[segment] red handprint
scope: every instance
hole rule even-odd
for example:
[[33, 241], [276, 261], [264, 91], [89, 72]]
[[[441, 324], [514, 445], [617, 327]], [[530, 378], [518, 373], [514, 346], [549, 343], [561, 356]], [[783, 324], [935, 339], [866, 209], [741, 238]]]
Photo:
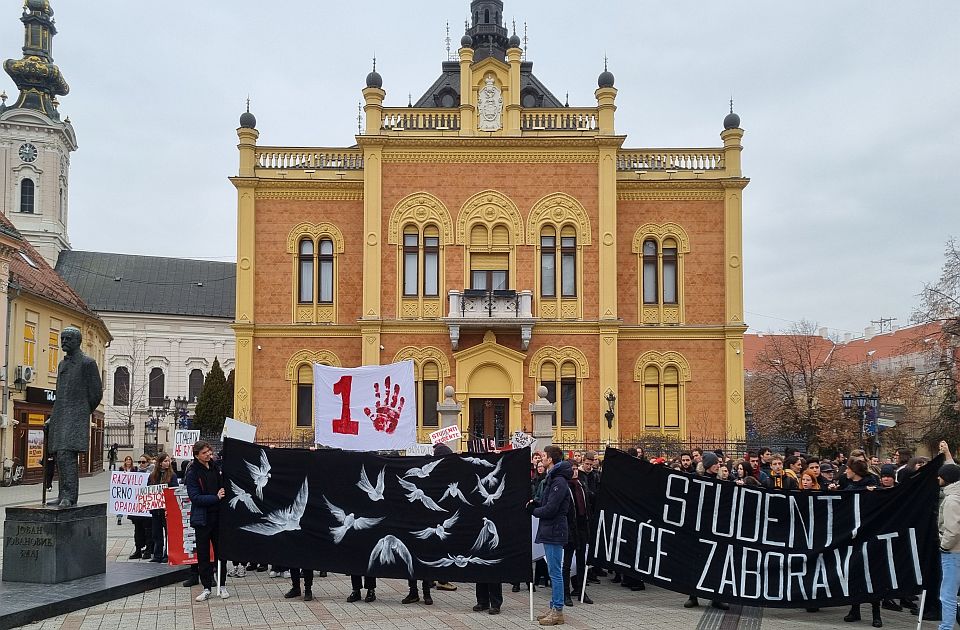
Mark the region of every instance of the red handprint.
[[391, 395], [391, 379], [388, 375], [385, 379], [382, 400], [379, 382], [373, 384], [376, 399], [375, 408], [372, 412], [369, 407], [364, 407], [364, 412], [373, 423], [375, 430], [391, 434], [396, 430], [405, 400], [400, 394], [400, 384], [395, 384]]

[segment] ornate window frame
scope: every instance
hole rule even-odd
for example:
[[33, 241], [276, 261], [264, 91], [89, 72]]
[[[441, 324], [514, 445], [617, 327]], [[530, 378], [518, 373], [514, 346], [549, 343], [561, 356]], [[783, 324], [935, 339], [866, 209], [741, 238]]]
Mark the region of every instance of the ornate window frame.
[[[493, 190], [486, 190], [472, 196], [464, 202], [457, 217], [456, 228], [456, 243], [465, 246], [464, 259], [464, 273], [465, 289], [471, 286], [471, 259], [475, 254], [494, 253], [506, 253], [508, 257], [508, 289], [519, 290], [516, 278], [517, 256], [517, 247], [526, 244], [524, 221], [516, 204], [503, 193]], [[477, 224], [482, 224], [488, 231], [489, 236], [487, 244], [472, 243], [470, 236], [472, 229]], [[506, 226], [510, 241], [507, 245], [494, 245], [492, 241], [492, 233], [497, 226]]]
[[[427, 192], [417, 192], [404, 197], [394, 208], [389, 217], [387, 232], [387, 244], [396, 246], [397, 298], [397, 311], [399, 319], [440, 318], [443, 314], [442, 304], [445, 298], [445, 253], [446, 247], [454, 244], [454, 225], [448, 210], [441, 200]], [[419, 260], [418, 287], [417, 294], [408, 296], [403, 295], [404, 279], [403, 234], [407, 227], [415, 227], [418, 235]], [[437, 230], [439, 238], [438, 273], [438, 294], [434, 296], [425, 296], [422, 290], [425, 252], [424, 237], [426, 230], [432, 226]]]
[[[290, 420], [291, 434], [295, 436], [307, 434], [312, 435], [314, 431], [316, 419], [314, 417], [309, 427], [297, 427], [297, 415], [299, 372], [301, 367], [308, 366], [312, 369], [313, 365], [318, 363], [335, 367], [343, 367], [339, 358], [334, 352], [326, 350], [313, 351], [304, 349], [293, 354], [285, 366], [285, 380], [289, 381], [290, 403]], [[311, 406], [311, 418], [316, 407]]]
[[[334, 323], [338, 321], [339, 258], [344, 251], [344, 237], [337, 226], [328, 222], [314, 223], [304, 222], [295, 226], [288, 235], [287, 244], [287, 252], [291, 261], [292, 277], [291, 292], [291, 310], [293, 323]], [[299, 300], [299, 289], [300, 243], [305, 239], [312, 240], [314, 257], [313, 272], [312, 302], [302, 304]], [[332, 289], [333, 303], [320, 302], [319, 280], [320, 268], [319, 262], [320, 252], [320, 244], [321, 240], [331, 240], [333, 247], [333, 285]]]
[[[547, 363], [554, 365], [556, 376], [556, 382], [561, 382], [562, 369], [564, 364], [572, 363], [575, 367], [576, 375], [576, 410], [577, 426], [562, 426], [560, 404], [557, 400], [557, 407], [556, 424], [554, 428], [554, 440], [559, 443], [582, 442], [585, 420], [583, 409], [584, 393], [584, 380], [589, 378], [589, 363], [584, 353], [578, 348], [571, 346], [558, 347], [554, 346], [543, 346], [537, 350], [529, 360], [528, 365], [528, 376], [532, 379], [534, 392], [541, 383], [542, 367]], [[555, 395], [559, 397], [559, 389]]]
[[394, 363], [406, 360], [412, 360], [414, 364], [414, 377], [418, 403], [417, 416], [417, 422], [418, 440], [426, 441], [428, 434], [440, 428], [440, 426], [424, 427], [421, 412], [422, 408], [421, 403], [423, 399], [424, 366], [428, 363], [433, 363], [438, 367], [439, 377], [438, 400], [435, 402], [441, 402], [443, 391], [446, 381], [451, 375], [450, 363], [446, 354], [440, 349], [434, 346], [419, 347], [415, 346], [407, 346], [400, 349], [396, 354], [393, 360]]
[[[692, 381], [691, 371], [688, 360], [680, 353], [675, 351], [649, 351], [639, 356], [635, 364], [634, 373], [634, 380], [638, 385], [639, 415], [641, 428], [645, 431], [658, 430], [662, 433], [674, 433], [685, 436], [686, 420], [686, 384]], [[679, 423], [677, 428], [664, 428], [664, 371], [669, 367], [676, 368], [678, 375], [678, 407]], [[658, 427], [648, 426], [645, 418], [644, 397], [645, 387], [649, 384], [645, 382], [645, 373], [648, 367], [655, 367], [658, 372]]]
[[[527, 243], [535, 246], [535, 290], [538, 317], [549, 319], [583, 319], [583, 306], [584, 248], [592, 245], [592, 229], [589, 217], [583, 205], [575, 198], [568, 194], [559, 192], [546, 195], [535, 203], [530, 212], [527, 223]], [[560, 282], [556, 286], [555, 295], [551, 297], [542, 297], [541, 257], [542, 253], [541, 238], [544, 228], [553, 227], [556, 240], [556, 253], [555, 268], [559, 271], [562, 265], [561, 246], [564, 228], [572, 228], [576, 239], [575, 280], [576, 296], [563, 297]], [[557, 273], [557, 278], [562, 281], [561, 273]]]
[[[661, 224], [648, 223], [639, 227], [633, 238], [632, 251], [636, 257], [637, 273], [637, 285], [638, 323], [655, 325], [659, 324], [680, 325], [685, 324], [685, 284], [684, 280], [685, 258], [690, 251], [690, 241], [686, 231], [678, 224], [670, 222]], [[643, 293], [643, 266], [644, 262], [643, 245], [648, 239], [657, 243], [657, 303], [644, 304]], [[674, 240], [677, 249], [676, 272], [676, 285], [677, 299], [676, 303], [664, 303], [663, 298], [664, 243], [669, 240]]]

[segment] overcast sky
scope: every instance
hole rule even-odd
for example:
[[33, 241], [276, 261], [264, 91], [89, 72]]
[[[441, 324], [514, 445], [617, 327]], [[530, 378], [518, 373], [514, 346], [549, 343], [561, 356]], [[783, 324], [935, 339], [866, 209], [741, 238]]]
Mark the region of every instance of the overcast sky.
[[[892, 315], [905, 325], [923, 283], [937, 278], [947, 237], [960, 234], [957, 170], [960, 158], [960, 2], [949, 0], [918, 2], [700, 2], [505, 0], [505, 15], [529, 26], [528, 56], [538, 77], [562, 100], [568, 91], [571, 106], [595, 106], [596, 78], [607, 54], [618, 90], [617, 132], [628, 135], [625, 147], [717, 147], [731, 92], [744, 129], [743, 172], [752, 180], [744, 195], [746, 318], [754, 330], [778, 330], [803, 317], [840, 332], [861, 332], [870, 320]], [[263, 145], [346, 146], [354, 143], [361, 90], [375, 52], [390, 106], [406, 105], [409, 92], [415, 100], [435, 80], [445, 57], [445, 22], [449, 20], [456, 50], [470, 0], [416, 0], [372, 3], [382, 8], [370, 13], [361, 2], [236, 0], [137, 2], [126, 0], [53, 0], [59, 32], [54, 41], [55, 60], [72, 88], [59, 110], [75, 124], [80, 147], [71, 160], [70, 236], [74, 249], [233, 260], [235, 255], [235, 190], [226, 178], [237, 171], [236, 122], [249, 92]], [[19, 1], [5, 0], [0, 7], [1, 56], [19, 58], [22, 35]], [[5, 75], [1, 84], [12, 98], [18, 91]]]

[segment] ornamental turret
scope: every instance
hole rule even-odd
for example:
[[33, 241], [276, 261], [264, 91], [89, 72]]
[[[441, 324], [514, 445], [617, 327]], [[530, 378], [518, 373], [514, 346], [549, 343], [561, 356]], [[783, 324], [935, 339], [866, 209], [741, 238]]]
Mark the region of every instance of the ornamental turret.
[[472, 40], [475, 62], [491, 56], [501, 61], [505, 59], [507, 50], [509, 46], [509, 37], [508, 32], [504, 24], [502, 0], [472, 0], [471, 9], [470, 28], [466, 31]]
[[4, 109], [20, 108], [37, 110], [54, 120], [60, 120], [55, 97], [69, 94], [69, 87], [57, 66], [53, 64], [52, 47], [52, 39], [57, 32], [49, 0], [25, 0], [21, 19], [25, 30], [23, 52], [24, 57], [18, 60], [11, 59], [4, 62], [4, 68], [21, 92], [15, 104]]

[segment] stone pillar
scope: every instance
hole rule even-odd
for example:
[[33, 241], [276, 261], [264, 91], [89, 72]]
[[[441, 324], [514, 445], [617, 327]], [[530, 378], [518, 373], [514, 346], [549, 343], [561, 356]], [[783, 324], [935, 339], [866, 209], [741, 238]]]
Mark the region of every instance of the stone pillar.
[[538, 450], [542, 450], [546, 447], [552, 445], [553, 435], [553, 419], [555, 415], [555, 404], [550, 402], [546, 399], [547, 391], [546, 387], [541, 385], [537, 391], [537, 400], [529, 406], [533, 422], [533, 430], [532, 435], [537, 441], [536, 445]]
[[56, 584], [89, 576], [103, 574], [106, 570], [106, 503], [53, 509], [37, 506], [7, 507], [4, 525], [4, 535], [2, 581], [25, 582], [48, 584]]
[[508, 135], [521, 136], [521, 99], [520, 95], [522, 50], [518, 48], [511, 48], [507, 50], [508, 62], [510, 66], [509, 77], [509, 86], [508, 101], [506, 105], [506, 122], [505, 127]]
[[459, 50], [460, 68], [460, 89], [461, 95], [460, 114], [461, 118], [460, 131], [460, 136], [471, 136], [476, 135], [475, 104], [472, 74], [472, 66], [474, 55], [473, 49], [465, 47]]
[[[451, 426], [458, 426], [459, 422], [462, 405], [456, 402], [455, 397], [455, 388], [449, 385], [444, 388], [444, 401], [437, 403], [437, 410], [440, 417], [441, 428], [445, 428]], [[450, 447], [456, 452], [462, 451], [462, 444], [458, 443]]]

